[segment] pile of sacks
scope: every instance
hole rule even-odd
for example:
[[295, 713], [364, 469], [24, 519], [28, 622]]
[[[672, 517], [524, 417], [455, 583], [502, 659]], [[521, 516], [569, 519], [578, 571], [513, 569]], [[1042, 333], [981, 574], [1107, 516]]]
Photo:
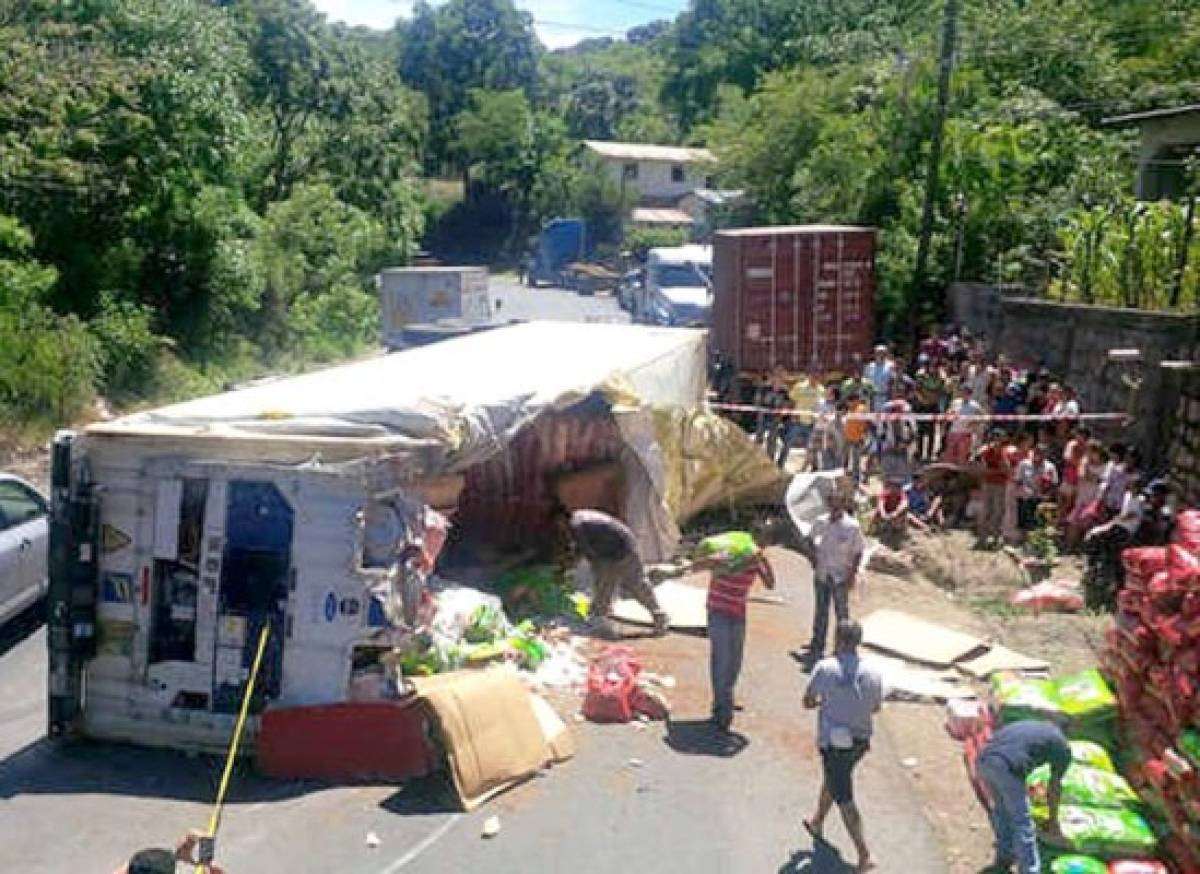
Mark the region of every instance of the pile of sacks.
[[1127, 581], [1119, 597], [1115, 627], [1108, 632], [1104, 660], [1105, 668], [1114, 681], [1120, 705], [1121, 727], [1128, 759], [1127, 773], [1155, 814], [1167, 825], [1168, 833], [1163, 845], [1183, 874], [1200, 874], [1200, 641], [1200, 511], [1187, 511], [1178, 515], [1175, 542], [1165, 548], [1129, 549], [1122, 555]]
[[[1158, 839], [1148, 820], [1144, 803], [1132, 785], [1117, 771], [1111, 751], [1116, 748], [1118, 707], [1113, 690], [1096, 669], [1057, 679], [1036, 679], [1001, 674], [993, 679], [991, 708], [983, 710], [965, 733], [966, 762], [977, 794], [986, 805], [991, 803], [974, 767], [995, 726], [1030, 718], [1057, 722], [1071, 740], [1073, 763], [1065, 774], [1059, 820], [1061, 835], [1041, 834], [1044, 855], [1051, 860], [1047, 869], [1056, 874], [1164, 874], [1168, 871], [1157, 859]], [[1027, 786], [1035, 819], [1042, 825], [1048, 821], [1047, 795], [1051, 777], [1047, 766], [1030, 773]]]

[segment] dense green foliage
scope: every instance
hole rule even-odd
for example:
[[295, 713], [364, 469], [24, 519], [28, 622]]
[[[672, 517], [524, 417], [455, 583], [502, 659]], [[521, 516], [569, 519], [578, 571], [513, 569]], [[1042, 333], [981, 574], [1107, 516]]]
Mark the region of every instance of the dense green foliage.
[[[912, 288], [936, 97], [940, 0], [694, 0], [679, 17], [550, 53], [540, 46], [532, 17], [507, 0], [424, 2], [387, 34], [331, 25], [304, 0], [0, 0], [0, 415], [55, 421], [79, 413], [97, 389], [120, 400], [199, 391], [251, 372], [353, 354], [374, 337], [377, 311], [370, 276], [384, 263], [402, 263], [420, 243], [448, 257], [481, 261], [514, 259], [545, 218], [580, 214], [610, 250], [619, 244], [629, 200], [581, 155], [581, 139], [708, 144], [720, 156], [719, 185], [745, 189], [754, 222], [855, 222], [880, 228], [879, 281], [883, 329], [896, 335], [938, 315], [941, 287], [956, 278], [1015, 281], [1058, 296], [1131, 305], [1195, 309], [1199, 288], [1195, 231], [1189, 237], [1182, 207], [1133, 205], [1136, 131], [1102, 123], [1122, 111], [1200, 100], [1200, 0], [964, 0], [934, 218], [929, 283]], [[1193, 249], [1186, 273], [1178, 272], [1186, 245]]]
[[425, 132], [425, 101], [398, 80], [391, 54], [356, 34], [332, 28], [305, 3], [265, 0], [224, 7], [194, 0], [90, 0], [67, 4], [44, 0], [0, 1], [0, 285], [1, 415], [57, 421], [79, 413], [96, 388], [120, 399], [193, 392], [258, 369], [278, 369], [356, 351], [375, 332], [371, 275], [379, 265], [407, 257], [421, 234], [421, 210], [413, 181]]
[[[1169, 298], [1170, 272], [1116, 268], [1114, 282], [1082, 291], [1076, 227], [1098, 213], [1121, 225], [1133, 189], [1136, 132], [1101, 124], [1103, 118], [1164, 101], [1196, 101], [1200, 80], [1194, 49], [1200, 39], [1200, 4], [1192, 0], [1030, 0], [1023, 2], [965, 1], [936, 205], [930, 283], [919, 290], [911, 286], [927, 169], [927, 151], [936, 107], [937, 21], [942, 4], [875, 0], [765, 4], [747, 0], [698, 0], [675, 26], [663, 98], [683, 118], [689, 137], [707, 142], [721, 156], [723, 184], [747, 188], [762, 222], [837, 221], [880, 227], [879, 271], [884, 328], [893, 332], [937, 315], [944, 284], [956, 278], [1011, 281], [1103, 302], [1154, 305]], [[1154, 224], [1164, 250], [1179, 249], [1185, 224], [1163, 220]], [[1195, 308], [1194, 281], [1187, 281], [1178, 304]], [[1099, 242], [1101, 248], [1126, 245], [1122, 240]], [[1137, 275], [1138, 290], [1124, 285]]]

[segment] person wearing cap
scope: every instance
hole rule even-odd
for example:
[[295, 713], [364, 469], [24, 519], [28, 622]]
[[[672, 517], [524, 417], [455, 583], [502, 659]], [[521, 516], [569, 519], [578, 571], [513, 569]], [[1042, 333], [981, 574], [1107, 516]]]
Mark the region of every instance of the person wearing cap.
[[857, 652], [862, 639], [862, 628], [856, 621], [845, 619], [838, 623], [834, 656], [817, 662], [802, 701], [806, 709], [818, 709], [818, 744], [822, 762], [823, 780], [815, 813], [802, 823], [815, 841], [824, 841], [824, 824], [835, 803], [857, 851], [856, 871], [865, 872], [875, 867], [865, 840], [863, 819], [854, 798], [853, 772], [870, 748], [874, 715], [880, 711], [883, 703], [883, 681], [878, 669], [862, 661]]

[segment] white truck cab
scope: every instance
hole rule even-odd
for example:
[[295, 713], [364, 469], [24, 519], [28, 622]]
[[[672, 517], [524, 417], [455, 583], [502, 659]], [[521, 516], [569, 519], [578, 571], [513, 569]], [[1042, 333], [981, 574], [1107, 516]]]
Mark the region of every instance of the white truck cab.
[[712, 305], [712, 246], [693, 244], [682, 246], [650, 249], [647, 258], [645, 278], [635, 310], [635, 317], [640, 322], [664, 326], [687, 327], [707, 327]]

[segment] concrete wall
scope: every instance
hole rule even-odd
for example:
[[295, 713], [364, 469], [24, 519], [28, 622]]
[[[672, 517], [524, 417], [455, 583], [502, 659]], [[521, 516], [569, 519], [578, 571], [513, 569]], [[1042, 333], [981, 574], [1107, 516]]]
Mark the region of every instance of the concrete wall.
[[1155, 473], [1167, 473], [1173, 489], [1181, 504], [1200, 507], [1200, 362], [1164, 362], [1159, 369], [1161, 383], [1159, 424], [1152, 460], [1159, 463], [1148, 466]]
[[[1127, 428], [1115, 425], [1100, 429], [1102, 437], [1137, 443], [1150, 463], [1162, 440], [1160, 429], [1164, 400], [1162, 361], [1194, 359], [1196, 354], [1200, 317], [1058, 303], [1024, 298], [1001, 299], [999, 336], [993, 348], [1019, 364], [1043, 364], [1078, 389], [1086, 412], [1131, 411], [1136, 422]], [[1121, 379], [1135, 371], [1108, 361], [1109, 349], [1140, 349], [1142, 385], [1135, 400]]]
[[[660, 201], [674, 201], [699, 188], [711, 187], [706, 184], [707, 177], [715, 173], [715, 165], [706, 162], [675, 164], [670, 161], [638, 161], [637, 179], [625, 180], [624, 184], [627, 190], [636, 190], [642, 198]], [[627, 161], [605, 158], [602, 160], [605, 172], [613, 183], [620, 186], [624, 177], [624, 169]], [[682, 166], [684, 174], [683, 182], [674, 182], [671, 175], [673, 166]]]
[[976, 336], [982, 336], [993, 342], [999, 334], [1002, 316], [1001, 303], [1004, 298], [1019, 296], [1027, 290], [1017, 286], [999, 286], [982, 282], [958, 282], [950, 285], [947, 294], [949, 320], [957, 325], [966, 327]]

